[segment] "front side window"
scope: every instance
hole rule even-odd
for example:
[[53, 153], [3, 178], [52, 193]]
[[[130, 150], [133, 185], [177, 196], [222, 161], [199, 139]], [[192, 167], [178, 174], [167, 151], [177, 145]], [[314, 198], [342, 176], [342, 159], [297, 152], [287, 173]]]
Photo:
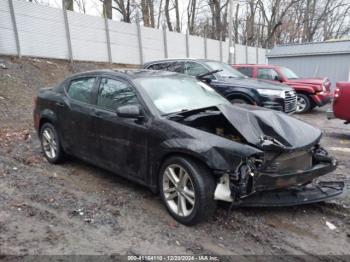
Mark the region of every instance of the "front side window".
[[98, 95], [97, 100], [97, 106], [109, 110], [115, 110], [119, 107], [124, 105], [133, 104], [138, 104], [138, 101], [135, 92], [127, 82], [117, 80], [108, 78], [102, 78], [100, 83]]
[[245, 78], [247, 77], [235, 69], [231, 66], [227, 64], [222, 62], [213, 61], [209, 61], [204, 63], [212, 70], [221, 70], [215, 74], [222, 78]]
[[261, 79], [272, 80], [278, 80], [279, 78], [278, 74], [274, 69], [270, 68], [259, 68], [257, 78]]
[[193, 62], [186, 62], [184, 68], [184, 73], [188, 75], [194, 76], [198, 76], [209, 72], [209, 70], [205, 68], [205, 67], [197, 63]]
[[92, 92], [94, 85], [94, 83], [96, 78], [94, 77], [86, 77], [88, 78], [84, 78], [76, 79], [71, 81], [68, 90], [68, 96], [73, 99], [82, 102], [86, 103], [90, 103], [91, 101]]
[[163, 115], [184, 111], [215, 106], [221, 104], [230, 104], [230, 102], [217, 93], [210, 87], [204, 83], [194, 78], [183, 75], [175, 75], [177, 76], [165, 77], [139, 78], [135, 80], [145, 91], [159, 112]]

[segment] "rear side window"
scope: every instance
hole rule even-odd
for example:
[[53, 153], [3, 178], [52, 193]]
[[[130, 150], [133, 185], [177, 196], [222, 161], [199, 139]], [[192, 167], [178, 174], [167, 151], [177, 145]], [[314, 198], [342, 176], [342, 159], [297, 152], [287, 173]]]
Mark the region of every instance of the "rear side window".
[[171, 72], [183, 73], [184, 71], [184, 62], [162, 62], [164, 63], [154, 64], [153, 64], [146, 68], [148, 69], [153, 70], [172, 71]]
[[157, 64], [153, 64], [147, 67], [147, 69], [154, 70], [163, 70], [169, 66], [169, 63], [161, 63]]
[[86, 77], [88, 78], [84, 78], [76, 79], [71, 81], [68, 90], [68, 96], [73, 99], [82, 102], [87, 103], [91, 103], [91, 99], [92, 93], [96, 77]]
[[129, 104], [138, 104], [138, 101], [135, 92], [127, 82], [117, 80], [108, 78], [102, 78], [100, 84], [97, 101], [97, 105], [102, 108], [109, 110], [116, 110], [118, 107]]
[[270, 68], [259, 68], [257, 78], [261, 79], [274, 80], [278, 80], [278, 74], [274, 69]]
[[253, 77], [253, 68], [251, 67], [237, 67], [236, 69], [243, 74], [249, 77]]

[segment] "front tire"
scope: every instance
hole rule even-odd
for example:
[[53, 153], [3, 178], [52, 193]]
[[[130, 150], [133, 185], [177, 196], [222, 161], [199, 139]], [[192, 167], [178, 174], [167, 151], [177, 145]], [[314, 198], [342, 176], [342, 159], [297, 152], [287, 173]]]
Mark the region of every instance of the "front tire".
[[311, 107], [311, 103], [310, 99], [307, 95], [298, 93], [297, 96], [297, 102], [296, 113], [304, 113], [308, 112], [312, 109]]
[[40, 138], [42, 150], [46, 159], [47, 159], [50, 163], [55, 164], [61, 163], [64, 157], [64, 153], [62, 149], [57, 131], [53, 124], [52, 124], [48, 122], [44, 124], [43, 125], [40, 130]]
[[175, 156], [166, 160], [162, 166], [159, 176], [160, 195], [169, 213], [179, 222], [186, 225], [192, 225], [206, 220], [212, 216], [216, 209], [217, 201], [214, 201], [215, 181], [212, 175], [206, 167], [200, 163], [187, 157]]

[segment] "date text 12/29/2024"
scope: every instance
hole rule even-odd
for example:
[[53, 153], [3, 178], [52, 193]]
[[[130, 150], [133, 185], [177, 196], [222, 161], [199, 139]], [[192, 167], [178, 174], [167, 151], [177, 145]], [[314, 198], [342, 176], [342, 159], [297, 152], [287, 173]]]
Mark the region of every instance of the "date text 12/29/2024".
[[205, 255], [143, 255], [145, 256], [142, 255], [138, 256], [129, 256], [127, 257], [128, 261], [219, 261], [219, 257], [215, 256]]

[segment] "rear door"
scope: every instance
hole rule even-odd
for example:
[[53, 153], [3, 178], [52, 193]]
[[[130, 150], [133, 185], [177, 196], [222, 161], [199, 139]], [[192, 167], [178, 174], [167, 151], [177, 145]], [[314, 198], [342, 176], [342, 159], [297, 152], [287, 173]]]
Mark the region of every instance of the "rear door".
[[117, 108], [124, 105], [133, 104], [141, 105], [139, 101], [134, 88], [129, 82], [121, 78], [113, 77], [101, 77], [96, 100], [96, 106], [93, 115], [93, 128], [96, 138], [95, 143], [98, 143], [98, 155], [100, 163], [120, 174], [126, 176], [140, 180], [144, 180], [144, 176], [147, 172], [147, 155], [148, 133], [148, 128], [146, 121], [137, 119], [119, 117], [116, 113]]
[[91, 143], [93, 143], [93, 133], [91, 132], [92, 124], [91, 114], [93, 106], [92, 105], [92, 96], [94, 87], [96, 83], [96, 76], [86, 76], [73, 79], [66, 85], [65, 91], [64, 102], [57, 102], [58, 109], [59, 127], [59, 131], [67, 145], [69, 151], [71, 151], [78, 156], [85, 158], [89, 158], [93, 155], [91, 151]]

